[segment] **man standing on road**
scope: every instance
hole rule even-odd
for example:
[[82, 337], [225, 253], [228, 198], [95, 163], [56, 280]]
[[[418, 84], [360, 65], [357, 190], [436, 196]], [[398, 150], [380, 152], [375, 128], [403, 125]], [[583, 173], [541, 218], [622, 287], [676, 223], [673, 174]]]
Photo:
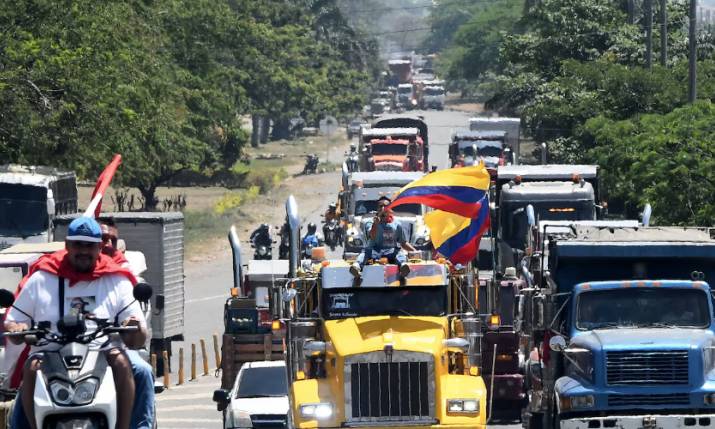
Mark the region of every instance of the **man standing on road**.
[[[155, 416], [154, 406], [155, 402], [154, 381], [153, 370], [150, 364], [141, 357], [137, 350], [144, 347], [145, 343], [135, 344], [125, 343], [128, 348], [126, 353], [131, 364], [135, 385], [135, 399], [132, 411], [131, 424], [132, 429], [150, 429], [154, 427], [153, 423]], [[102, 242], [101, 253], [112, 258], [114, 262], [125, 268], [131, 269], [130, 263], [118, 247], [119, 237], [119, 232], [115, 223], [111, 218], [101, 222]], [[139, 275], [136, 270], [131, 270], [135, 275]]]
[[[122, 334], [122, 340], [128, 344], [144, 344], [146, 337], [146, 323], [138, 303], [133, 303], [133, 289], [134, 277], [129, 270], [117, 266], [110, 257], [99, 253], [102, 240], [101, 228], [93, 218], [81, 217], [70, 223], [65, 243], [66, 249], [47, 256], [39, 267], [24, 284], [13, 306], [25, 312], [27, 316], [11, 307], [6, 315], [5, 328], [7, 332], [19, 332], [29, 329], [30, 317], [35, 320], [52, 322], [52, 331], [57, 331], [57, 322], [65, 315], [73, 311], [69, 303], [79, 298], [88, 303], [83, 309], [98, 318], [120, 318], [125, 326], [139, 326], [138, 331]], [[107, 360], [113, 371], [117, 392], [117, 429], [129, 429], [132, 409], [135, 397], [135, 386], [131, 365], [121, 343], [111, 342], [105, 348]], [[23, 371], [23, 379], [13, 417], [12, 428], [22, 427], [18, 408], [22, 407], [30, 428], [35, 429], [34, 400], [35, 383], [42, 355], [34, 353], [53, 346], [49, 345], [40, 348], [34, 347]], [[87, 329], [92, 330], [96, 327], [91, 321], [87, 321]], [[100, 346], [104, 341], [100, 340], [95, 346]], [[118, 312], [127, 307], [123, 314]]]
[[358, 257], [356, 262], [351, 266], [350, 271], [356, 279], [360, 278], [362, 268], [366, 262], [365, 259], [379, 260], [381, 258], [387, 258], [389, 263], [399, 265], [400, 275], [402, 279], [406, 278], [410, 271], [407, 261], [406, 255], [399, 250], [403, 249], [409, 251], [415, 251], [414, 247], [406, 241], [406, 236], [400, 222], [394, 219], [393, 212], [387, 208], [391, 202], [390, 198], [383, 196], [378, 201], [378, 213], [373, 219], [366, 222], [365, 228], [369, 239], [367, 247], [362, 251]]

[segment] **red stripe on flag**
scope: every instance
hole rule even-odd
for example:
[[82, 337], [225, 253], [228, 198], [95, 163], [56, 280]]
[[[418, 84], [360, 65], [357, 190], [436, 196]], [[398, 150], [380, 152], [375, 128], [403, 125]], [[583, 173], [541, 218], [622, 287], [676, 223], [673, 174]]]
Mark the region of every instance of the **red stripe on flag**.
[[[98, 194], [101, 194], [104, 198], [105, 193], [111, 182], [116, 171], [121, 163], [122, 158], [120, 154], [115, 154], [112, 160], [105, 168], [98, 178], [97, 182], [90, 201]], [[99, 217], [101, 210], [101, 200], [95, 209], [95, 218]]]

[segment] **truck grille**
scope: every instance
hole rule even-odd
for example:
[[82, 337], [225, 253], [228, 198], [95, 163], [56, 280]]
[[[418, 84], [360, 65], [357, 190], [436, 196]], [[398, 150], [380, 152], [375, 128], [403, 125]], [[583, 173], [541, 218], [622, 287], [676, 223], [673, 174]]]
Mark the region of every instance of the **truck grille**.
[[689, 398], [689, 394], [685, 393], [680, 394], [667, 394], [645, 395], [608, 395], [608, 406], [637, 406], [680, 405], [687, 405], [690, 403]]
[[626, 352], [607, 352], [607, 385], [641, 385], [652, 384], [675, 385], [684, 385], [689, 383], [688, 360], [688, 350], [675, 350], [674, 351]]
[[285, 429], [287, 426], [287, 415], [251, 415], [252, 425], [254, 429]]
[[[350, 410], [350, 414], [346, 416], [349, 422], [400, 421], [419, 421], [432, 419], [434, 415], [434, 371], [431, 356], [422, 353], [400, 352], [395, 351], [391, 363], [383, 352], [366, 353], [346, 364], [346, 391], [347, 407], [346, 411]], [[408, 355], [423, 355], [416, 359], [403, 359]]]

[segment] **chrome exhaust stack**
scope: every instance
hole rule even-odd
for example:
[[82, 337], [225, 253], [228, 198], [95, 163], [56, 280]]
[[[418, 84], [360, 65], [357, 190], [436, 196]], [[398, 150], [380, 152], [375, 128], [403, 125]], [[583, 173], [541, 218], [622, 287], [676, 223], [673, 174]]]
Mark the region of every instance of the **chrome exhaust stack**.
[[229, 230], [228, 237], [232, 252], [233, 260], [233, 286], [239, 290], [241, 296], [247, 296], [243, 287], [243, 272], [240, 241], [235, 225], [232, 225]]
[[299, 264], [300, 246], [300, 220], [298, 214], [298, 209], [296, 201], [293, 195], [290, 195], [285, 204], [286, 212], [290, 234], [289, 270], [289, 278], [296, 278]]

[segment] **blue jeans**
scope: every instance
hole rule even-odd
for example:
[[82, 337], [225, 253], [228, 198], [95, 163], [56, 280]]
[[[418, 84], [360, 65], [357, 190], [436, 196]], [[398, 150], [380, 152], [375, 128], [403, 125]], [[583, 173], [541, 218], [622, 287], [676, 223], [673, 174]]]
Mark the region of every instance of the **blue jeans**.
[[393, 264], [400, 265], [407, 262], [407, 257], [399, 248], [378, 250], [369, 247], [363, 249], [356, 259], [356, 262], [363, 268], [369, 251], [370, 256], [367, 259], [372, 259], [376, 261], [383, 257], [387, 259], [388, 263]]
[[[155, 416], [154, 409], [155, 400], [154, 387], [154, 379], [151, 365], [142, 359], [138, 352], [133, 350], [125, 350], [131, 364], [135, 382], [135, 398], [132, 413], [130, 429], [152, 429]], [[23, 409], [18, 391], [11, 418], [10, 429], [30, 429], [29, 423]]]

